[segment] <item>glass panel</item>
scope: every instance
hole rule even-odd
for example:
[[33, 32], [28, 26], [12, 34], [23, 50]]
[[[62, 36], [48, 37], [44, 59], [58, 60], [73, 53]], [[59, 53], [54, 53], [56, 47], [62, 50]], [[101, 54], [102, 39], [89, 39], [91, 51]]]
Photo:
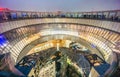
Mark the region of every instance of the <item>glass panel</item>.
[[4, 20], [3, 19], [3, 12], [0, 12], [0, 21]]
[[15, 13], [11, 13], [11, 18], [13, 19], [17, 19], [17, 14]]

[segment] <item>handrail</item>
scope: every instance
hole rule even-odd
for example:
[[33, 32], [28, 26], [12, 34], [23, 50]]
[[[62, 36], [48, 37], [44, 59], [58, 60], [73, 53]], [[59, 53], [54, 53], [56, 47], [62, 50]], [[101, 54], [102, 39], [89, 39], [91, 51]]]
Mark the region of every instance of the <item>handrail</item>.
[[104, 20], [115, 21], [120, 22], [120, 10], [115, 10], [101, 11], [84, 12], [64, 12], [60, 11], [54, 12], [41, 12], [27, 11], [18, 11], [12, 10], [6, 9], [8, 10], [0, 10], [0, 22], [8, 21], [12, 20], [25, 19], [41, 18], [80, 18], [91, 19]]

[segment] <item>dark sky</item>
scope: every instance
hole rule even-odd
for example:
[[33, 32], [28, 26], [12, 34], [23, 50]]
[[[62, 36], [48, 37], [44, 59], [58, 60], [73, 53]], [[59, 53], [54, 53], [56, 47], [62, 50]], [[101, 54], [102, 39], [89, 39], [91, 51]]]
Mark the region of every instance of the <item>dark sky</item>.
[[0, 0], [0, 7], [3, 7], [8, 8], [14, 10], [23, 10], [30, 11], [28, 10], [33, 11], [90, 11], [105, 10], [113, 10], [120, 9], [120, 0]]

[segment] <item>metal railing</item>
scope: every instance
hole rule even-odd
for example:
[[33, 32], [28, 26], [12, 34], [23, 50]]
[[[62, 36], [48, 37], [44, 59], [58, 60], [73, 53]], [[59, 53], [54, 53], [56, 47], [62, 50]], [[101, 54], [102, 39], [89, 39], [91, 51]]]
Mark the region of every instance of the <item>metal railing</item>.
[[44, 18], [78, 18], [91, 19], [104, 20], [115, 21], [120, 22], [120, 10], [115, 10], [103, 11], [99, 11], [85, 12], [64, 12], [60, 11], [54, 12], [40, 12], [26, 11], [18, 11], [6, 9], [2, 10], [0, 10], [0, 22], [10, 21], [12, 20], [25, 19], [29, 19]]

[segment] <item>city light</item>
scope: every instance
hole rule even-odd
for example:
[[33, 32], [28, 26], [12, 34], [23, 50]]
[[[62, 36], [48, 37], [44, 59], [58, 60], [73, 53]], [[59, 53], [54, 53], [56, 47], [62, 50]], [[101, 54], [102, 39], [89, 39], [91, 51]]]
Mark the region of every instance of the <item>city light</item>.
[[0, 47], [2, 47], [2, 48], [6, 46], [8, 42], [4, 36], [5, 35], [0, 35]]

